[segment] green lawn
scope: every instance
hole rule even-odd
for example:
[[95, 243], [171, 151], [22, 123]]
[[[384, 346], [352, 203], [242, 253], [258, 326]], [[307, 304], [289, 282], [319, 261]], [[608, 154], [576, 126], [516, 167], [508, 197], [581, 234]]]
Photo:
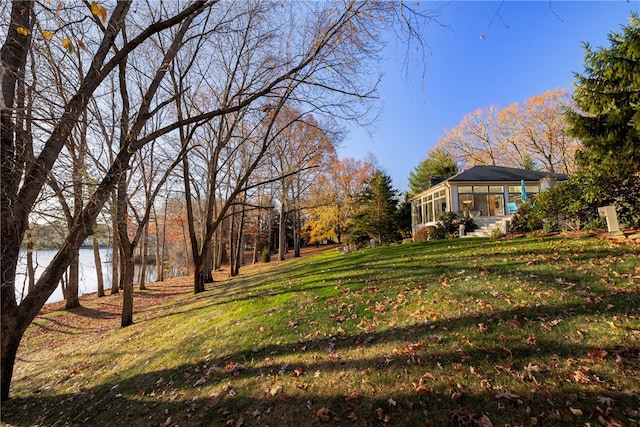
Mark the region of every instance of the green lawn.
[[[558, 236], [504, 240], [464, 239], [398, 245], [342, 254], [335, 249], [304, 259], [271, 264], [260, 272], [245, 272], [237, 279], [209, 285], [205, 294], [180, 296], [152, 315], [125, 329], [115, 328], [78, 343], [72, 339], [56, 348], [21, 351], [12, 388], [13, 400], [3, 407], [3, 422], [12, 425], [156, 425], [305, 426], [314, 425], [395, 426], [442, 425], [638, 426], [640, 422], [640, 244], [585, 237]], [[72, 313], [53, 312], [38, 319], [40, 329], [45, 322], [66, 323], [70, 337], [82, 333]]]

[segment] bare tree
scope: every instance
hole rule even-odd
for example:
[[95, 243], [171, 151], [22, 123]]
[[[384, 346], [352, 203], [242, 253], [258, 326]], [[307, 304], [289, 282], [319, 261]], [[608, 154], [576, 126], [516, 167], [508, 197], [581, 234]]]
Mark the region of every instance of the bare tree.
[[[19, 133], [15, 129], [24, 129], [27, 123], [17, 114], [16, 93], [20, 81], [24, 81], [24, 72], [33, 42], [31, 37], [35, 24], [35, 3], [30, 1], [17, 1], [12, 3], [10, 23], [0, 55], [3, 71], [1, 76], [2, 100], [0, 141], [2, 178], [1, 189], [1, 281], [2, 294], [1, 383], [0, 399], [7, 400], [17, 350], [24, 332], [57, 285], [81, 244], [92, 231], [92, 226], [104, 203], [122, 173], [127, 167], [132, 154], [147, 141], [138, 142], [133, 132], [127, 146], [118, 153], [113, 164], [77, 217], [58, 253], [35, 284], [34, 288], [18, 306], [15, 294], [16, 269], [20, 248], [28, 223], [29, 216], [65, 143], [69, 138], [76, 123], [86, 109], [92, 94], [124, 57], [152, 35], [172, 27], [191, 17], [207, 5], [203, 2], [197, 2], [164, 19], [156, 21], [110, 56], [117, 35], [123, 27], [131, 2], [121, 2], [116, 5], [106, 26], [101, 26], [104, 34], [93, 52], [91, 63], [74, 94], [62, 108], [64, 112], [44, 130], [42, 149], [33, 161], [16, 150]], [[144, 125], [143, 114], [138, 125], [139, 130]]]
[[[17, 350], [24, 332], [58, 284], [81, 245], [92, 232], [97, 217], [118, 185], [126, 185], [125, 174], [137, 152], [148, 143], [180, 130], [179, 146], [187, 148], [193, 142], [191, 132], [211, 120], [240, 112], [254, 116], [248, 121], [251, 132], [242, 140], [255, 145], [256, 156], [217, 212], [208, 216], [203, 226], [203, 244], [192, 244], [194, 255], [202, 258], [214, 232], [235, 198], [244, 190], [253, 168], [257, 167], [275, 133], [273, 119], [287, 101], [309, 106], [300, 110], [358, 120], [375, 92], [375, 85], [368, 85], [359, 71], [362, 63], [376, 58], [380, 43], [380, 32], [399, 20], [410, 29], [415, 17], [405, 4], [347, 1], [338, 4], [300, 3], [300, 9], [270, 7], [270, 3], [236, 3], [234, 7], [265, 8], [268, 13], [248, 28], [257, 38], [238, 38], [262, 46], [259, 50], [237, 47], [233, 53], [243, 52], [237, 63], [243, 70], [226, 69], [223, 63], [212, 64], [198, 63], [202, 68], [184, 68], [200, 76], [211, 75], [206, 92], [222, 98], [198, 111], [183, 111], [182, 117], [171, 116], [177, 99], [188, 91], [186, 86], [175, 92], [165, 78], [179, 52], [188, 49], [197, 50], [200, 43], [223, 42], [228, 34], [243, 34], [249, 14], [227, 14], [230, 3], [213, 0], [163, 3], [161, 9], [136, 2], [136, 17], [129, 17], [130, 1], [116, 2], [110, 10], [94, 10], [88, 2], [67, 3], [58, 11], [53, 4], [17, 0], [12, 3], [4, 42], [0, 51], [2, 101], [0, 139], [1, 253], [1, 400], [7, 400]], [[122, 123], [117, 129], [120, 144], [105, 171], [95, 178], [95, 184], [74, 219], [55, 257], [19, 305], [16, 299], [16, 270], [20, 250], [31, 215], [64, 148], [101, 87], [119, 71], [120, 78], [137, 80], [140, 91], [134, 99], [126, 91], [127, 85], [119, 82]], [[25, 71], [41, 60], [36, 45], [49, 42], [68, 52], [79, 48], [85, 61], [82, 76], [67, 75], [68, 98], [57, 103], [48, 121], [38, 128], [38, 149], [24, 143], [34, 119], [24, 115], [25, 107], [22, 91], [31, 84], [40, 89], [50, 84], [27, 80]], [[141, 52], [143, 47], [155, 46], [162, 55], [162, 60], [139, 72], [130, 65], [133, 52]], [[130, 324], [133, 302], [133, 284], [128, 272], [123, 277], [123, 325]], [[228, 90], [216, 91], [210, 81], [231, 74]], [[133, 247], [122, 224], [118, 221], [120, 248]], [[117, 202], [121, 214], [128, 204], [120, 197], [128, 190], [120, 186]], [[47, 28], [65, 28], [67, 36], [61, 40]], [[149, 127], [149, 120], [164, 114], [166, 118]], [[196, 278], [195, 291], [204, 289]], [[191, 93], [201, 93], [201, 88], [193, 87]], [[142, 217], [151, 215], [149, 205]], [[34, 33], [42, 30], [42, 37], [33, 37]]]
[[522, 102], [512, 104], [505, 108], [494, 106], [478, 109], [464, 116], [458, 125], [444, 135], [438, 142], [437, 146], [449, 152], [456, 157], [462, 169], [475, 165], [499, 165], [524, 168], [533, 168], [552, 172], [569, 173], [575, 170], [574, 154], [580, 147], [579, 142], [567, 134], [567, 124], [564, 118], [564, 108], [570, 104], [570, 98], [565, 90], [557, 89], [530, 98]]

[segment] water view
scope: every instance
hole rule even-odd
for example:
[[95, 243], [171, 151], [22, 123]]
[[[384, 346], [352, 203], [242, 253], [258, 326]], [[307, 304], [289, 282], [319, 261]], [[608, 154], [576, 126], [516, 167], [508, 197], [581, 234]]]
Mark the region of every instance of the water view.
[[[90, 293], [97, 292], [97, 274], [93, 250], [89, 248], [81, 248], [79, 252], [80, 267], [79, 272], [80, 277], [79, 282], [79, 295]], [[27, 292], [28, 282], [26, 263], [26, 251], [21, 251], [20, 258], [17, 268], [18, 273], [16, 276], [16, 298], [20, 301]], [[56, 250], [38, 250], [33, 253], [36, 280], [42, 274], [57, 252]], [[101, 248], [100, 253], [105, 290], [111, 288], [111, 248]], [[62, 301], [64, 298], [61, 287], [59, 285], [46, 303]], [[148, 282], [156, 280], [156, 265], [147, 265], [146, 274], [146, 281]], [[136, 266], [135, 276], [137, 279], [138, 273], [138, 266]]]

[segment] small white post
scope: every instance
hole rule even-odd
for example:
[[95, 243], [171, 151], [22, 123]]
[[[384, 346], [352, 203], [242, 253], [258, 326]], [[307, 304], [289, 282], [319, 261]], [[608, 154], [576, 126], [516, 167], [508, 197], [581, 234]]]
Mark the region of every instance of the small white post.
[[601, 217], [605, 217], [607, 225], [609, 234], [618, 236], [622, 234], [623, 235], [620, 229], [617, 216], [617, 213], [614, 205], [609, 205], [598, 208], [598, 211]]

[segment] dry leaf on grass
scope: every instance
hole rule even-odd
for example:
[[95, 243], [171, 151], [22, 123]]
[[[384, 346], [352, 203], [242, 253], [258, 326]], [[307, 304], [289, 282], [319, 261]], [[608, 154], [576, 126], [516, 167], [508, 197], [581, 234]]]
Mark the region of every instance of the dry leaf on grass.
[[573, 377], [574, 381], [581, 384], [586, 384], [591, 382], [591, 378], [589, 377], [588, 370], [585, 368], [581, 368], [575, 371], [574, 370]]
[[476, 423], [479, 427], [494, 427], [494, 425], [487, 415], [483, 415]]
[[317, 416], [321, 421], [326, 422], [330, 421], [331, 416], [332, 412], [329, 408], [323, 407], [317, 411]]
[[503, 388], [499, 388], [495, 396], [496, 399], [506, 399], [511, 401], [519, 399], [519, 395], [516, 394], [507, 389]]

